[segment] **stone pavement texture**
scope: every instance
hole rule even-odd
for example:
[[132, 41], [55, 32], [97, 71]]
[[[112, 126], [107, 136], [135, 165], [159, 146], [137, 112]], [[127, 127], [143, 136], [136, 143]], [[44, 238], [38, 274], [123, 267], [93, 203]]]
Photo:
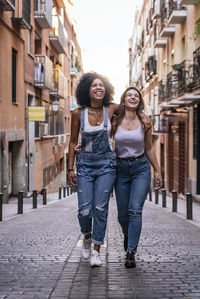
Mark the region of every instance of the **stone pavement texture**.
[[143, 216], [143, 228], [141, 238], [136, 257], [137, 267], [133, 269], [124, 268], [123, 240], [121, 230], [117, 221], [115, 198], [111, 198], [105, 243], [101, 250], [101, 255], [103, 262], [103, 266], [99, 268], [91, 268], [88, 261], [82, 261], [80, 257], [80, 250], [82, 238], [79, 228], [77, 217], [77, 204], [76, 193], [64, 199], [60, 200], [41, 208], [10, 219], [0, 223], [0, 299], [26, 299], [33, 298], [42, 299], [46, 298], [57, 299], [72, 298], [76, 299], [87, 298], [117, 298], [179, 299], [193, 299], [200, 298], [200, 227], [170, 211], [147, 200], [145, 204]]

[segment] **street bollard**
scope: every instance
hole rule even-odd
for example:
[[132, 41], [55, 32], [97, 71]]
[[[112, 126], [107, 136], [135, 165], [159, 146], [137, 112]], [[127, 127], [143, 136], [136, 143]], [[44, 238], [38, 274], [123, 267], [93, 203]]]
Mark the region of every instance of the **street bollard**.
[[63, 198], [62, 197], [62, 187], [59, 187], [59, 199]]
[[159, 202], [159, 188], [155, 187], [155, 204], [158, 204]]
[[67, 186], [67, 196], [69, 196], [69, 186]]
[[71, 196], [73, 191], [72, 190], [72, 186], [70, 186], [70, 192]]
[[37, 209], [37, 190], [33, 190], [33, 209]]
[[43, 205], [46, 205], [47, 203], [47, 190], [45, 187], [42, 191], [43, 201]]
[[65, 199], [66, 195], [66, 188], [67, 187], [63, 186], [63, 196]]
[[166, 189], [164, 188], [162, 188], [162, 207], [166, 208]]
[[150, 187], [149, 190], [149, 201], [152, 201], [152, 191]]
[[24, 191], [19, 191], [18, 194], [18, 214], [23, 214], [23, 201]]
[[193, 211], [192, 202], [193, 204], [192, 194], [190, 193], [186, 193], [186, 206], [187, 204], [186, 208], [186, 212], [187, 216], [186, 214], [188, 220], [192, 220], [193, 218]]
[[2, 217], [3, 203], [3, 193], [0, 193], [0, 221], [2, 221]]
[[177, 212], [177, 191], [176, 190], [172, 190], [172, 212]]

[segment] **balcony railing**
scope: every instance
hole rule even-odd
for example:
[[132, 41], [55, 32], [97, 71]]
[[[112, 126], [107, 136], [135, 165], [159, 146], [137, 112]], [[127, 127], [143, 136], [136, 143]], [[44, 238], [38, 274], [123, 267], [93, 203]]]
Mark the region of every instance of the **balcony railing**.
[[182, 6], [180, 4], [178, 1], [169, 0], [169, 16], [168, 23], [171, 24], [180, 24], [184, 23], [185, 19], [186, 19], [187, 13], [186, 9]]
[[0, 0], [0, 11], [15, 11], [15, 0]]
[[180, 0], [180, 4], [183, 5], [193, 5], [198, 4], [196, 1], [192, 0]]
[[152, 15], [152, 19], [154, 19], [160, 17], [160, 1], [158, 0], [154, 0], [153, 3]]
[[18, 2], [19, 7], [18, 8], [15, 12], [14, 18], [13, 16], [11, 19], [14, 27], [18, 29], [31, 29], [30, 21], [31, 7], [31, 1], [29, 0], [23, 0]]
[[35, 0], [34, 3], [34, 17], [36, 21], [41, 28], [51, 28], [52, 26], [52, 0]]
[[43, 55], [35, 55], [34, 74], [34, 85], [39, 88], [44, 89], [53, 89], [53, 83], [52, 74], [53, 64], [52, 62], [47, 56]]
[[59, 54], [62, 53], [66, 53], [67, 44], [67, 40], [65, 35], [63, 26], [58, 15], [54, 15], [52, 18], [52, 27], [53, 31], [51, 32], [49, 37], [50, 41], [53, 45], [56, 50]]
[[64, 75], [63, 72], [57, 69], [53, 69], [53, 87], [51, 91], [50, 92], [51, 95], [57, 98], [62, 98], [66, 99], [67, 97], [67, 79]]
[[177, 78], [177, 74], [173, 72], [171, 72], [167, 74], [167, 77], [165, 89], [165, 97], [167, 100], [171, 100], [171, 99], [176, 97], [177, 93], [177, 84], [178, 80]]
[[173, 67], [176, 73], [177, 78], [177, 82], [176, 89], [177, 95], [179, 95], [186, 92], [190, 92], [194, 86], [194, 82], [193, 71], [194, 67], [193, 64], [189, 61], [184, 60], [183, 62], [179, 64], [175, 64]]
[[167, 39], [163, 39], [159, 37], [159, 29], [158, 25], [155, 25], [154, 28], [154, 47], [157, 48], [162, 48], [166, 47], [167, 43]]
[[200, 85], [200, 48], [199, 48], [193, 52], [193, 67], [194, 85], [195, 87]]
[[147, 81], [152, 78], [152, 76], [156, 74], [157, 63], [157, 59], [156, 61], [155, 56], [150, 56], [149, 55], [148, 60], [149, 61], [145, 62], [145, 80]]
[[161, 102], [165, 101], [166, 96], [165, 93], [165, 85], [164, 85], [162, 80], [158, 82], [158, 96], [159, 102]]
[[169, 37], [173, 36], [176, 30], [175, 26], [171, 26], [167, 24], [167, 8], [164, 6], [162, 6], [161, 11], [161, 20], [160, 18], [161, 23], [161, 27], [160, 36], [163, 37]]

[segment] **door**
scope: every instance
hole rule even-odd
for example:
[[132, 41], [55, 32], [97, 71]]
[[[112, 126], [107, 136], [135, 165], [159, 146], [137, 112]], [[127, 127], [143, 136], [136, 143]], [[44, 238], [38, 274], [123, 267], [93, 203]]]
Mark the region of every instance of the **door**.
[[[28, 122], [28, 191], [30, 191], [30, 192], [34, 190], [34, 169], [35, 169], [34, 165], [35, 147], [35, 123], [33, 122]], [[32, 95], [28, 94], [28, 105], [29, 107], [34, 106], [34, 98]]]
[[9, 142], [9, 146], [8, 159], [8, 173], [7, 171], [8, 177], [7, 183], [8, 191], [8, 196], [10, 197], [12, 195], [13, 191], [13, 163], [12, 146], [12, 142]]

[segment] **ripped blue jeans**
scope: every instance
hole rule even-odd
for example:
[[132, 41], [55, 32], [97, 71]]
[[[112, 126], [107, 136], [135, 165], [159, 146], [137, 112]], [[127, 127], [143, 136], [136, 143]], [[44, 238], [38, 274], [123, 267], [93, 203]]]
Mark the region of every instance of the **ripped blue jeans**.
[[124, 160], [118, 159], [117, 164], [115, 187], [116, 196], [118, 212], [118, 220], [124, 234], [128, 235], [128, 250], [136, 252], [140, 237], [142, 226], [142, 213], [143, 207], [150, 185], [151, 175], [150, 166], [147, 158], [145, 156], [134, 159], [133, 161], [129, 160]]
[[104, 243], [104, 240], [107, 222], [108, 209], [109, 201], [116, 175], [116, 160], [114, 152], [109, 152], [104, 154], [90, 153], [83, 153], [78, 154], [76, 163], [77, 171], [77, 180], [78, 186], [77, 190], [78, 198], [78, 216], [81, 232], [85, 235], [92, 233], [92, 241], [94, 244], [101, 245]]

